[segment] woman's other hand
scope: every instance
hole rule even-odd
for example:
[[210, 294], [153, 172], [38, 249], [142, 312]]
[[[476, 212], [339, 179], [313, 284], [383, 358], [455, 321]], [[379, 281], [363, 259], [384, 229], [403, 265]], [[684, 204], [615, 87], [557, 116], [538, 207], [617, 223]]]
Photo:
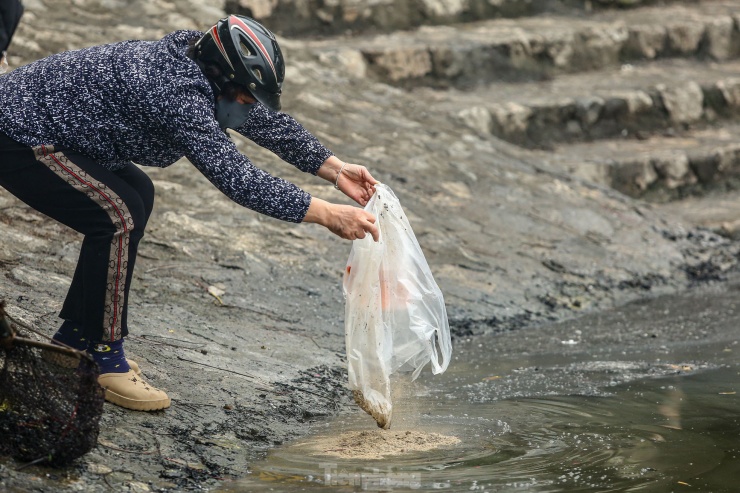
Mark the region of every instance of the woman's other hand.
[[335, 156], [330, 156], [322, 165], [317, 174], [321, 177], [332, 183], [346, 195], [364, 207], [375, 192], [374, 185], [379, 183], [364, 166], [350, 163], [345, 163]]
[[302, 222], [321, 224], [335, 234], [344, 239], [352, 240], [365, 238], [366, 234], [370, 234], [375, 242], [379, 241], [379, 232], [375, 216], [367, 211], [354, 206], [330, 203], [312, 196], [310, 206]]

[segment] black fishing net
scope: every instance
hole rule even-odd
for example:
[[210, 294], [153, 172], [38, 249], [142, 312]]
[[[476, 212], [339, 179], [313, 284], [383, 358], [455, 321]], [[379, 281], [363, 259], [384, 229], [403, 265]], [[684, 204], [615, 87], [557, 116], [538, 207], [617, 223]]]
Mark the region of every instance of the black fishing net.
[[20, 461], [46, 464], [59, 466], [67, 464], [91, 450], [96, 445], [104, 400], [104, 393], [97, 381], [98, 369], [96, 364], [82, 353], [54, 349], [47, 344], [28, 338], [32, 335], [10, 321], [0, 303], [0, 438], [0, 454], [12, 456]]

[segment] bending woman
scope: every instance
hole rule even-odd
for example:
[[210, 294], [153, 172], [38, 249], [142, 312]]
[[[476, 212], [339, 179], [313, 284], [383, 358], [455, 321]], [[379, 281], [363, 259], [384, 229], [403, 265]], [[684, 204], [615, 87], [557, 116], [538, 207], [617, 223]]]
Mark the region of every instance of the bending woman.
[[207, 32], [177, 31], [158, 41], [127, 41], [56, 54], [17, 69], [0, 78], [0, 185], [31, 207], [84, 235], [80, 255], [60, 316], [63, 321], [53, 340], [89, 352], [100, 366], [99, 382], [106, 388], [106, 400], [133, 410], [158, 410], [170, 406], [168, 395], [140, 378], [137, 365], [125, 357], [123, 342], [128, 333], [127, 304], [138, 247], [153, 207], [154, 189], [150, 178], [136, 165], [166, 167], [184, 156], [221, 191], [241, 206], [285, 221], [319, 223], [342, 238], [352, 240], [370, 234], [377, 242], [378, 232], [373, 215], [358, 207], [334, 204], [313, 197], [295, 185], [255, 167], [232, 143], [224, 129], [231, 128], [303, 171], [326, 179], [362, 206], [367, 203], [377, 182], [365, 167], [341, 161], [289, 115], [279, 112], [285, 64], [274, 34], [249, 17], [233, 15], [221, 20]]

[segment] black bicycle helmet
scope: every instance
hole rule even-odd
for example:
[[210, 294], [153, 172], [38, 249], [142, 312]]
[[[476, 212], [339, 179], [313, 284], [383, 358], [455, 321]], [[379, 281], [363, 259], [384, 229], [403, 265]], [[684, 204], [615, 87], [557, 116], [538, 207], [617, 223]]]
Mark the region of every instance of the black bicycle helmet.
[[195, 45], [194, 58], [201, 68], [207, 65], [216, 65], [222, 73], [220, 80], [210, 80], [219, 93], [225, 83], [232, 82], [245, 87], [253, 96], [258, 101], [274, 111], [279, 111], [281, 107], [280, 98], [285, 72], [284, 59], [274, 34], [256, 21], [248, 17], [239, 15], [232, 15], [218, 21]]

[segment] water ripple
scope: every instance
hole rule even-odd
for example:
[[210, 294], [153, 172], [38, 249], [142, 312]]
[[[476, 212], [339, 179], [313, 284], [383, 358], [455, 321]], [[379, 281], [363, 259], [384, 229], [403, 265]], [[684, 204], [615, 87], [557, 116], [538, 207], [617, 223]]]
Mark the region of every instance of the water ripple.
[[[407, 430], [409, 440], [432, 434], [456, 437], [459, 443], [424, 451], [410, 450], [378, 460], [360, 458], [373, 444], [369, 441], [355, 441], [355, 458], [350, 445], [343, 457], [321, 454], [320, 442], [371, 429], [371, 418], [359, 412], [317, 427], [312, 436], [273, 451], [263, 463], [255, 465], [252, 476], [227, 487], [227, 491], [249, 491], [268, 482], [272, 491], [352, 491], [360, 489], [380, 491], [412, 489], [420, 490], [573, 492], [582, 491], [670, 491], [667, 485], [685, 484], [714, 470], [730, 470], [724, 450], [734, 447], [726, 436], [738, 437], [739, 424], [736, 417], [734, 427], [715, 434], [717, 412], [726, 419], [728, 398], [722, 399], [718, 390], [737, 380], [737, 369], [728, 368], [680, 378], [648, 379], [614, 387], [611, 396], [569, 396], [472, 402], [465, 398], [465, 386], [441, 386], [413, 399], [396, 403], [394, 432]], [[740, 414], [740, 405], [735, 398], [730, 413]]]

